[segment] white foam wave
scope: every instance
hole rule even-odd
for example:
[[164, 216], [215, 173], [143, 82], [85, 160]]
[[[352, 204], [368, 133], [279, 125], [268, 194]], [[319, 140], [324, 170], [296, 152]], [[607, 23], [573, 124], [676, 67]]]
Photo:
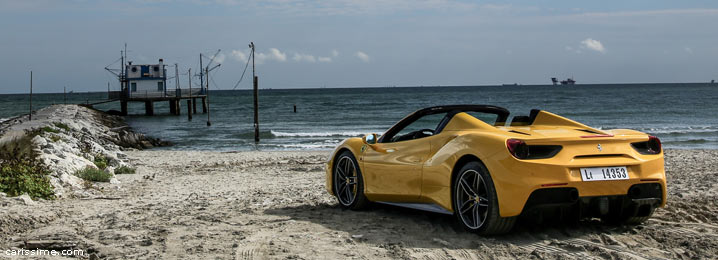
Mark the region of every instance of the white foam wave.
[[282, 144], [278, 147], [293, 149], [330, 149], [335, 147], [334, 145], [316, 144]]
[[711, 126], [689, 126], [685, 127], [669, 127], [653, 128], [649, 128], [641, 129], [641, 131], [648, 132], [654, 134], [682, 134], [701, 133], [705, 133], [718, 132], [718, 128]]
[[287, 132], [283, 132], [271, 130], [271, 134], [277, 137], [355, 137], [362, 136], [370, 131], [365, 132], [353, 131], [331, 132], [299, 132], [295, 133]]

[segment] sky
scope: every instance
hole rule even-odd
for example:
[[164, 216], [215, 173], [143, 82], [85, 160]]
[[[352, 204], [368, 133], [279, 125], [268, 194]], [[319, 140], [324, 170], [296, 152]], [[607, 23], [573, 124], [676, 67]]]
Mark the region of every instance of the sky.
[[550, 84], [550, 77], [566, 78], [572, 77], [580, 83], [708, 82], [718, 78], [718, 0], [681, 1], [649, 0], [594, 1], [572, 0], [469, 1], [463, 0], [266, 0], [0, 0], [0, 93], [28, 93], [30, 70], [34, 72], [34, 92], [62, 92], [63, 86], [76, 92], [106, 90], [109, 81], [113, 90], [120, 88], [116, 78], [104, 69], [108, 65], [119, 69], [120, 52], [127, 43], [128, 57], [135, 64], [155, 64], [160, 57], [169, 65], [168, 73], [174, 76], [174, 63], [178, 64], [180, 84], [184, 89], [188, 84], [187, 69], [198, 70], [200, 52], [208, 59], [221, 49], [214, 62], [223, 64], [211, 73], [213, 89], [251, 89], [251, 78], [237, 84], [247, 61], [250, 41], [256, 44], [256, 67], [260, 88], [296, 88], [527, 84]]

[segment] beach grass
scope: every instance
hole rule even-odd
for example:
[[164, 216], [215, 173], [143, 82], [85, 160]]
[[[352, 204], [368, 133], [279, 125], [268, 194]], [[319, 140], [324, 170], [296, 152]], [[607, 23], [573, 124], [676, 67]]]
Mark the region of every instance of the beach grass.
[[53, 123], [55, 126], [66, 131], [70, 131], [70, 127], [66, 124], [60, 122], [57, 122]]
[[136, 172], [136, 170], [137, 169], [126, 166], [121, 166], [114, 170], [114, 173], [117, 174], [135, 174]]
[[87, 167], [78, 171], [75, 175], [87, 181], [102, 182], [109, 182], [113, 175], [103, 170], [92, 167]]
[[54, 135], [52, 135], [48, 138], [53, 142], [57, 142], [61, 140], [62, 138], [60, 136]]
[[94, 161], [93, 161], [95, 165], [98, 169], [102, 170], [106, 169], [108, 164], [108, 159], [103, 155], [99, 154], [94, 157]]
[[60, 133], [60, 131], [49, 126], [45, 126], [41, 128], [40, 127], [40, 132], [36, 133], [38, 134], [45, 133]]
[[0, 186], [0, 191], [12, 196], [18, 196], [24, 194], [28, 194], [31, 198], [54, 199], [55, 197], [54, 191], [48, 176], [50, 172], [37, 158], [38, 155], [32, 149], [31, 134], [6, 143], [0, 146]]

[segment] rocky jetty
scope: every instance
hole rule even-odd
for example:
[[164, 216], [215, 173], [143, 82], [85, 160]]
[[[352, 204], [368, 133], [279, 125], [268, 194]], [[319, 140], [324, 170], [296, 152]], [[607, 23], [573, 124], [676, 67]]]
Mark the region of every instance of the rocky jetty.
[[50, 172], [49, 178], [55, 192], [55, 196], [60, 198], [68, 196], [87, 197], [93, 195], [92, 183], [87, 182], [77, 176], [78, 171], [88, 168], [97, 168], [111, 174], [110, 183], [119, 183], [114, 176], [114, 171], [123, 166], [127, 167], [125, 151], [168, 145], [168, 143], [135, 132], [125, 123], [121, 117], [109, 115], [100, 111], [77, 105], [54, 105], [42, 109], [33, 114], [33, 121], [29, 120], [28, 116], [17, 117], [0, 124], [0, 145], [5, 145], [26, 138], [31, 138], [30, 144], [35, 153], [37, 158]]

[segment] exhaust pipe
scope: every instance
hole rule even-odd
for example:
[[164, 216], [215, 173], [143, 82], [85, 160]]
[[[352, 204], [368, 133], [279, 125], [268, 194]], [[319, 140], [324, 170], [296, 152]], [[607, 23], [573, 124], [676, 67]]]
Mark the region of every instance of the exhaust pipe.
[[608, 198], [604, 197], [598, 199], [598, 207], [600, 215], [604, 216], [608, 214], [609, 212], [609, 202]]
[[634, 186], [629, 189], [628, 196], [633, 199], [640, 198], [641, 198], [643, 192], [639, 186]]
[[579, 198], [579, 194], [577, 190], [578, 189], [572, 189], [569, 193], [569, 201], [572, 203], [577, 202]]

